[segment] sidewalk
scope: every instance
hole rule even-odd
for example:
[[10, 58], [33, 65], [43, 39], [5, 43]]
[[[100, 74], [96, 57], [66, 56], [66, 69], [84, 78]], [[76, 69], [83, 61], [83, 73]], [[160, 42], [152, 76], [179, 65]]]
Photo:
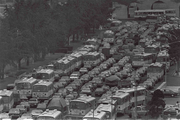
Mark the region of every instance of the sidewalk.
[[[46, 56], [44, 61], [40, 61], [33, 63], [35, 64], [30, 64], [30, 65], [25, 68], [27, 69], [19, 70], [25, 72], [32, 71], [34, 67], [35, 68], [39, 68], [37, 67], [45, 65], [47, 64], [54, 60], [58, 60], [57, 59], [62, 57], [63, 55], [64, 57], [64, 53], [54, 53], [56, 54], [51, 54]], [[5, 79], [1, 80], [0, 81], [0, 90], [3, 89], [5, 89], [8, 84], [13, 84], [16, 79], [16, 77], [6, 77]], [[70, 46], [73, 46], [73, 50], [78, 48], [78, 47], [82, 46], [82, 42], [75, 42], [70, 44], [72, 45]], [[15, 70], [11, 70], [12, 73], [16, 73], [19, 71]]]

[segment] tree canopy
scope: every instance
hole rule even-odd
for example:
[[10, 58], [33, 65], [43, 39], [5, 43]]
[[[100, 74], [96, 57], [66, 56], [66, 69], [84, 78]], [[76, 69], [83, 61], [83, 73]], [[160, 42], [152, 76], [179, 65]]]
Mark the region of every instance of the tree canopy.
[[87, 34], [93, 29], [97, 28], [101, 25], [103, 25], [107, 22], [107, 18], [109, 18], [112, 11], [111, 8], [112, 4], [112, 0], [68, 0], [64, 3], [59, 3], [58, 0], [15, 0], [14, 6], [6, 6], [4, 14], [4, 18], [0, 20], [1, 26], [0, 31], [0, 35], [2, 39], [0, 41], [0, 49], [1, 49], [0, 53], [1, 57], [0, 60], [2, 71], [3, 71], [5, 65], [10, 64], [17, 65], [17, 68], [21, 68], [21, 60], [24, 59], [28, 60], [31, 56], [34, 60], [38, 60], [40, 58], [44, 58], [46, 54], [50, 52], [54, 52], [61, 47], [69, 43], [69, 39], [71, 36], [79, 38], [85, 34]]

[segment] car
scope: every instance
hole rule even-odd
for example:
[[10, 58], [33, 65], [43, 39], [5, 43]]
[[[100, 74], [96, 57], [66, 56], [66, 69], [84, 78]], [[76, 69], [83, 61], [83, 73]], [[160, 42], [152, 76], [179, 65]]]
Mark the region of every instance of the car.
[[20, 117], [21, 117], [22, 113], [21, 113], [20, 109], [16, 108], [11, 108], [9, 111], [9, 117], [12, 119], [16, 119]]
[[90, 75], [86, 74], [82, 75], [84, 76], [81, 76], [80, 80], [84, 82], [82, 83], [86, 83], [91, 80], [91, 79]]
[[81, 73], [76, 71], [77, 72], [73, 72], [70, 76], [70, 79], [74, 80], [75, 79], [79, 79], [79, 78], [81, 75]]
[[15, 84], [8, 84], [6, 88], [8, 90], [13, 90], [15, 86]]
[[[136, 109], [137, 114], [137, 118], [140, 118], [142, 116], [146, 116], [148, 112], [148, 110], [146, 110], [145, 106], [137, 106]], [[128, 114], [130, 118], [134, 118], [135, 117], [135, 113], [134, 115], [135, 111], [134, 113], [135, 109], [136, 108], [132, 108], [129, 112]]]
[[168, 89], [161, 89], [162, 93], [163, 91], [164, 96], [176, 97], [178, 94], [178, 93], [172, 90]]
[[47, 106], [47, 103], [43, 102], [41, 104], [40, 102], [37, 106], [37, 109], [44, 110], [42, 111], [46, 110]]
[[95, 97], [100, 97], [107, 91], [103, 88], [96, 88], [95, 93], [94, 91]]
[[43, 113], [43, 110], [37, 109], [33, 109], [31, 112], [32, 117], [35, 119], [37, 119], [38, 116]]
[[27, 111], [28, 111], [26, 106], [24, 105], [18, 105], [15, 107], [19, 109], [21, 113], [27, 113]]
[[30, 110], [30, 106], [29, 102], [23, 101], [19, 104], [21, 105], [25, 105], [27, 109], [28, 112]]
[[36, 108], [39, 102], [37, 98], [30, 98], [29, 101], [30, 107], [35, 108]]
[[89, 71], [88, 68], [84, 67], [83, 67], [81, 68], [80, 68], [79, 72], [82, 74], [84, 74], [88, 72]]

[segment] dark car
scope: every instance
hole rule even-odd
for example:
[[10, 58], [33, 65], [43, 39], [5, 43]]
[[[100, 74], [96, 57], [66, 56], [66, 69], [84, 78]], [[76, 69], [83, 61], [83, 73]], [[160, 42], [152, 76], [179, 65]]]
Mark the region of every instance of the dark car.
[[11, 110], [10, 108], [9, 115], [11, 119], [16, 119], [20, 117], [21, 117], [22, 113], [21, 113], [20, 109], [16, 108], [12, 108]]
[[162, 91], [165, 97], [167, 96], [172, 97], [174, 97], [178, 95], [178, 93], [172, 90], [168, 89], [162, 89]]
[[36, 108], [39, 102], [38, 99], [34, 98], [31, 98], [29, 101], [30, 107]]
[[15, 85], [16, 84], [8, 84], [6, 88], [7, 90], [11, 90], [14, 89]]

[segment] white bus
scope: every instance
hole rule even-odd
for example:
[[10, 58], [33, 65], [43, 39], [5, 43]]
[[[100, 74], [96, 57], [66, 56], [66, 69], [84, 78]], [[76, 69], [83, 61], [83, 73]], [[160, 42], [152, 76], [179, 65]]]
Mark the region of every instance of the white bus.
[[92, 110], [86, 114], [83, 118], [83, 120], [101, 120], [108, 119], [115, 120], [116, 118], [116, 107], [114, 105], [110, 104], [101, 104], [94, 110]]
[[158, 17], [164, 15], [168, 17], [175, 17], [176, 15], [176, 10], [174, 9], [156, 9], [154, 10], [139, 10], [135, 11], [135, 13], [134, 17], [137, 18], [141, 18], [154, 17]]
[[32, 96], [33, 98], [44, 99], [49, 99], [53, 94], [53, 82], [49, 82], [41, 80], [42, 81], [40, 81], [34, 85], [33, 84]]
[[91, 96], [89, 96], [83, 95], [85, 96], [81, 96], [78, 98], [70, 101], [69, 108], [69, 113], [66, 117], [66, 118], [77, 119], [82, 119], [84, 115], [86, 115], [91, 109], [95, 109], [96, 107], [96, 98]]
[[30, 78], [24, 78], [21, 80], [15, 83], [15, 86], [14, 93], [16, 93], [20, 95], [21, 98], [21, 96], [24, 97], [22, 96], [31, 97], [32, 95], [32, 91], [33, 85], [37, 83], [38, 82], [37, 79], [36, 79], [32, 77]]
[[13, 107], [14, 103], [13, 95], [13, 91], [8, 90], [4, 89], [5, 90], [0, 90], [0, 97], [2, 97], [3, 107], [4, 107], [3, 110], [5, 112], [7, 112]]
[[[130, 94], [130, 107], [134, 105], [136, 98], [137, 96], [137, 102], [136, 100], [138, 106], [138, 104], [139, 104], [143, 105], [141, 104], [145, 104], [146, 97], [147, 93], [146, 92], [146, 88], [145, 88], [141, 86], [137, 86], [137, 88], [133, 87], [129, 88], [123, 88], [115, 92], [118, 93], [125, 92]], [[135, 90], [136, 92], [136, 97], [135, 94]]]
[[37, 79], [49, 81], [54, 82], [55, 78], [54, 79], [55, 75], [54, 70], [50, 69], [42, 69], [38, 71], [37, 70], [36, 79]]
[[117, 113], [123, 113], [123, 114], [127, 112], [130, 104], [130, 94], [125, 92], [119, 92], [115, 93], [112, 97], [112, 99], [117, 100]]
[[46, 111], [45, 111], [37, 117], [37, 120], [58, 120], [62, 119], [62, 116], [61, 111], [55, 110], [57, 109], [52, 110], [46, 109]]

